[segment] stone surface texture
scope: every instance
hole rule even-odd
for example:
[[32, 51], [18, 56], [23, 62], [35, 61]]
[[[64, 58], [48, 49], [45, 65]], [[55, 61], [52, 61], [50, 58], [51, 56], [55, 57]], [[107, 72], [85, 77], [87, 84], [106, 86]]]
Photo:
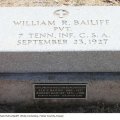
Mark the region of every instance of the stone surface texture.
[[[37, 73], [33, 74], [0, 74], [0, 103], [3, 104], [13, 103], [30, 104], [35, 103], [33, 102], [45, 101], [50, 103], [51, 102], [73, 102], [77, 101], [78, 103], [81, 102], [88, 102], [86, 103], [93, 102], [93, 103], [96, 102], [101, 101], [111, 103], [115, 103], [120, 102], [120, 97], [119, 93], [120, 89], [120, 73], [66, 73], [68, 74], [62, 73], [56, 73], [52, 74], [48, 73]], [[35, 83], [87, 83], [87, 98], [85, 99], [61, 99], [41, 99], [38, 100], [34, 99], [34, 94], [33, 84], [37, 84]]]
[[107, 52], [48, 52], [25, 52], [11, 52], [5, 53], [7, 52], [1, 52], [0, 55], [0, 73], [25, 73], [44, 72], [119, 72], [120, 70], [120, 52], [112, 52], [108, 51], [110, 52], [105, 51]]

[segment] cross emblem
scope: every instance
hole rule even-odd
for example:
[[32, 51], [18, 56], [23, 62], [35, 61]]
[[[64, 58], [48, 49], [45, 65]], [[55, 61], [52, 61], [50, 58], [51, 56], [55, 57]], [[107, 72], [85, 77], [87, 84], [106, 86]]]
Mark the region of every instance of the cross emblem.
[[61, 9], [57, 10], [53, 13], [60, 18], [64, 18], [65, 16], [69, 14], [70, 13], [66, 10]]

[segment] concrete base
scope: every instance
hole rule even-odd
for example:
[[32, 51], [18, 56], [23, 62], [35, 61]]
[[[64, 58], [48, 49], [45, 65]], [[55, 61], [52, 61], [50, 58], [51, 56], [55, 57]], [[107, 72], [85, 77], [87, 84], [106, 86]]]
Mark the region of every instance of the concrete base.
[[1, 52], [0, 55], [0, 73], [28, 73], [33, 72], [31, 73], [42, 72], [117, 72], [119, 71], [120, 73], [120, 52], [118, 51], [89, 51], [87, 52]]
[[48, 102], [53, 101], [57, 102], [58, 101], [62, 102], [62, 101], [66, 102], [71, 101], [69, 102], [75, 101], [82, 102], [93, 102], [100, 101], [116, 103], [116, 102], [120, 103], [120, 73], [29, 73], [26, 74], [0, 74], [0, 104], [9, 104], [13, 103], [30, 104], [41, 101], [41, 99], [39, 100], [35, 100], [33, 96], [33, 84], [36, 83], [87, 83], [87, 99], [76, 100], [66, 99], [59, 99], [61, 100], [54, 99], [50, 100], [48, 99], [42, 100]]

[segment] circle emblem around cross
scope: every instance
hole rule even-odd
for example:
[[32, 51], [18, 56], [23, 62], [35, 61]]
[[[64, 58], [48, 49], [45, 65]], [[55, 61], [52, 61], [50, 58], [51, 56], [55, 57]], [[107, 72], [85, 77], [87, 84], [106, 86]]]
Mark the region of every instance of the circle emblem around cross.
[[57, 10], [53, 13], [60, 18], [64, 18], [65, 16], [69, 14], [70, 13], [66, 10], [61, 9]]

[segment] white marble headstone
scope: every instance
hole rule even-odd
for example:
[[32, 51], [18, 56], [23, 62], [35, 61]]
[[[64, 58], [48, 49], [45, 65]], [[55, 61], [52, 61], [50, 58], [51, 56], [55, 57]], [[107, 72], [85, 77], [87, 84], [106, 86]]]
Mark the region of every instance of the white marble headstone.
[[96, 6], [92, 7], [84, 6], [85, 7], [80, 6], [80, 7], [35, 7], [25, 8], [27, 7], [0, 8], [0, 17], [1, 15], [0, 22], [0, 72], [111, 72], [120, 71], [120, 35], [119, 31], [120, 25], [120, 13], [119, 15], [120, 8], [115, 6], [116, 7], [100, 7]]

